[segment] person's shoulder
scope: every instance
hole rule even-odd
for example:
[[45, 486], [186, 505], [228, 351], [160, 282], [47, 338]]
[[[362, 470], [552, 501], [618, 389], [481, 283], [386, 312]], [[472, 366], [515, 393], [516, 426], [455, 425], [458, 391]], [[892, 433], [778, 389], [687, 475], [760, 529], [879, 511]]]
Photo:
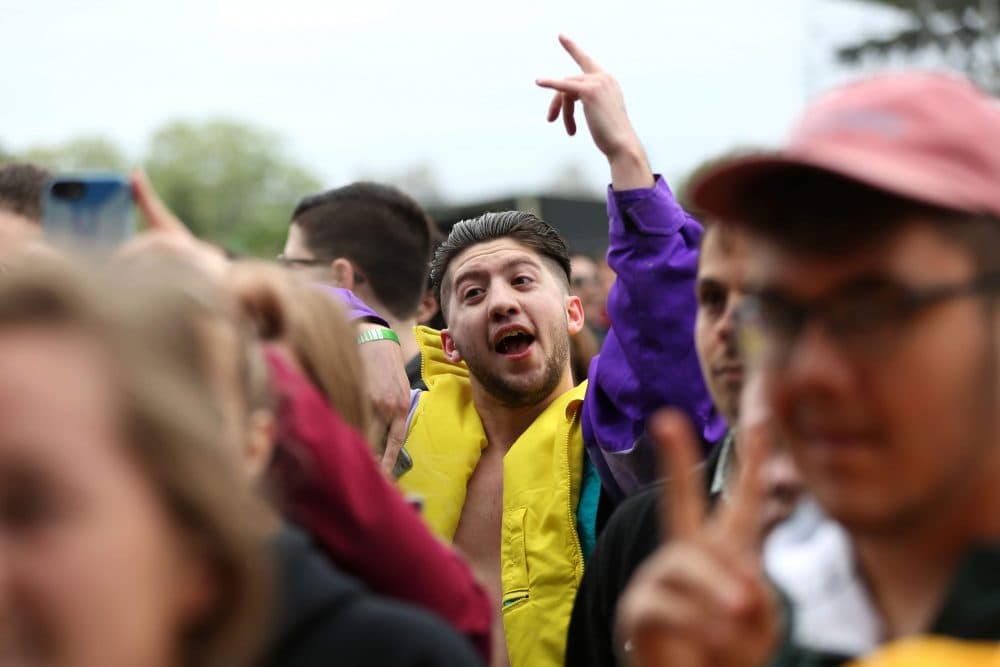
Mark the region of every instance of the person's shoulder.
[[[642, 487], [623, 501], [614, 509], [602, 534], [607, 533], [613, 535], [620, 533], [634, 536], [643, 530], [659, 539], [660, 520], [661, 514], [665, 511], [666, 485], [670, 483], [668, 479], [658, 479]], [[720, 454], [724, 447], [724, 440], [714, 445], [707, 459], [700, 464], [704, 472], [706, 482], [710, 482], [720, 461]], [[706, 486], [706, 496], [712, 501], [710, 490]]]
[[397, 665], [401, 667], [475, 667], [483, 664], [470, 642], [441, 620], [426, 611], [405, 603], [363, 590], [311, 616], [307, 625], [302, 625], [286, 644], [280, 659], [272, 662], [275, 667], [310, 667], [330, 664], [331, 656], [336, 656], [336, 664], [345, 667], [366, 667], [370, 665]]
[[599, 537], [593, 560], [604, 563], [597, 567], [606, 568], [624, 575], [629, 575], [641, 561], [654, 551], [660, 540], [660, 513], [665, 481], [660, 480], [644, 486], [626, 499], [614, 510]]
[[406, 667], [430, 666], [463, 667], [482, 664], [471, 644], [441, 620], [418, 608], [371, 593], [361, 584], [329, 562], [313, 547], [305, 534], [286, 525], [275, 541], [279, 578], [278, 626], [272, 649], [261, 667], [309, 667], [329, 664], [330, 656], [337, 656], [337, 664], [345, 666], [391, 664]]
[[664, 494], [666, 481], [658, 480], [642, 487], [623, 501], [612, 513], [605, 530], [612, 530], [620, 526], [626, 528], [631, 525], [634, 531], [637, 520], [645, 520], [658, 517]]
[[[369, 594], [362, 597], [342, 614], [334, 631], [351, 638], [352, 643], [366, 639], [370, 646], [363, 652], [359, 649], [357, 655], [365, 659], [357, 661], [359, 665], [389, 664], [403, 666], [468, 667], [480, 665], [481, 661], [470, 642], [441, 620], [425, 611], [405, 603]], [[317, 634], [324, 633], [318, 628]]]

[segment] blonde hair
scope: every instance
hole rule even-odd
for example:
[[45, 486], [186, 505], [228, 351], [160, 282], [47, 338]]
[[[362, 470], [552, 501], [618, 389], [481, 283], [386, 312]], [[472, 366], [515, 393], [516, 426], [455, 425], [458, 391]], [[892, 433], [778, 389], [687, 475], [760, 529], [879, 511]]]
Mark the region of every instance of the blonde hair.
[[183, 355], [201, 350], [197, 325], [176, 309], [167, 308], [176, 318], [165, 317], [163, 292], [150, 291], [150, 283], [84, 267], [69, 260], [35, 255], [28, 261], [13, 260], [0, 284], [0, 329], [24, 326], [35, 326], [80, 332], [105, 350], [111, 377], [121, 401], [120, 425], [128, 452], [156, 490], [183, 538], [209, 563], [217, 589], [213, 607], [189, 627], [181, 629], [178, 639], [185, 666], [245, 664], [257, 654], [269, 607], [271, 574], [266, 535], [261, 530], [263, 510], [240, 473], [231, 449], [218, 446], [222, 430], [215, 398], [201, 375], [177, 362]]
[[304, 372], [344, 419], [373, 442], [371, 410], [367, 397], [362, 362], [357, 348], [355, 327], [348, 319], [343, 307], [330, 296], [318, 288], [303, 282], [279, 267], [261, 262], [239, 262], [232, 267], [227, 283], [244, 311], [255, 324], [261, 340], [283, 343], [289, 347]]

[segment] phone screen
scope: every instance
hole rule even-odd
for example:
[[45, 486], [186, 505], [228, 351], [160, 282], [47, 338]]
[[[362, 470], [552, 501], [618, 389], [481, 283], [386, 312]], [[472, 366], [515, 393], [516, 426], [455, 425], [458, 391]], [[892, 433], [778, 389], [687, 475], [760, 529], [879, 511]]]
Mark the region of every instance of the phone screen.
[[42, 225], [46, 235], [65, 243], [92, 248], [110, 248], [120, 244], [132, 236], [135, 228], [134, 206], [130, 183], [125, 177], [113, 174], [79, 174], [75, 175], [60, 175], [50, 180], [43, 193], [42, 210]]

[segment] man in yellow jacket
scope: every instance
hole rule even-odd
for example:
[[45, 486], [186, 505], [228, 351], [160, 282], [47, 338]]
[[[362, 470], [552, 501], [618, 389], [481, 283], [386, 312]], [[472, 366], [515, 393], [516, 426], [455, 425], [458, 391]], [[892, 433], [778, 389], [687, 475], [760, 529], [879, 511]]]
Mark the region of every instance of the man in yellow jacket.
[[548, 119], [563, 114], [568, 133], [575, 134], [574, 103], [580, 100], [593, 141], [609, 160], [612, 182], [609, 191], [610, 241], [609, 262], [619, 276], [608, 303], [613, 327], [591, 369], [591, 384], [574, 385], [569, 358], [569, 337], [585, 326], [581, 300], [569, 294], [569, 252], [556, 230], [528, 212], [489, 213], [457, 224], [432, 261], [432, 276], [448, 326], [444, 331], [418, 330], [427, 390], [417, 396], [409, 419], [406, 446], [415, 463], [400, 485], [423, 499], [424, 515], [436, 533], [458, 547], [497, 598], [504, 626], [497, 628], [497, 663], [525, 667], [555, 667], [563, 664], [567, 625], [587, 552], [594, 540], [596, 507], [602, 484], [611, 499], [619, 499], [655, 474], [642, 440], [644, 416], [667, 403], [684, 408], [707, 440], [725, 432], [702, 381], [692, 335], [696, 307], [693, 287], [702, 228], [679, 207], [663, 180], [653, 174], [626, 114], [618, 84], [571, 41], [560, 39], [584, 73], [564, 80], [540, 80], [538, 85], [556, 90]]

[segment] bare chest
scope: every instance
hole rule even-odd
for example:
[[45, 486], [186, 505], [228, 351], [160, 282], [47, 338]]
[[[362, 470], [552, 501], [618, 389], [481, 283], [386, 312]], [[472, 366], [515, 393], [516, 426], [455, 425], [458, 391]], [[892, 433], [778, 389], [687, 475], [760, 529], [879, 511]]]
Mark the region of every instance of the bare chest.
[[501, 522], [503, 503], [503, 457], [492, 453], [487, 449], [468, 482], [465, 502], [454, 537], [454, 543], [465, 556], [471, 566], [496, 596], [500, 594], [500, 562]]

